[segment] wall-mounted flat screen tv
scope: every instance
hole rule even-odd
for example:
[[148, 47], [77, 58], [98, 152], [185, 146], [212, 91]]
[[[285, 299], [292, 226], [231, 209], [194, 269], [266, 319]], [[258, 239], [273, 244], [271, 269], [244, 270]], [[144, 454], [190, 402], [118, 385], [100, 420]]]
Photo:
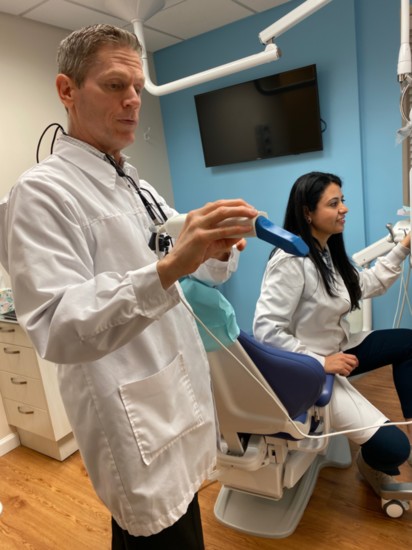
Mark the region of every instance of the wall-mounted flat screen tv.
[[320, 113], [316, 64], [306, 66], [204, 93], [195, 96], [195, 102], [205, 163], [209, 167], [323, 150], [322, 127]]

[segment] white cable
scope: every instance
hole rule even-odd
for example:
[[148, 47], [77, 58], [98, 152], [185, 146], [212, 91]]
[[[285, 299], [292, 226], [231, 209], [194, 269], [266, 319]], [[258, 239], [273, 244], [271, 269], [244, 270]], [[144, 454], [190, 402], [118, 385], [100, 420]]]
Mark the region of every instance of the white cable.
[[406, 281], [402, 281], [404, 285], [404, 296], [406, 300], [407, 304], [408, 302], [409, 311], [412, 315], [412, 308], [408, 293], [408, 289], [410, 280], [411, 272], [412, 267], [408, 261], [409, 264], [408, 271], [406, 278]]
[[[405, 264], [403, 264], [402, 267], [398, 297], [392, 328], [398, 328], [402, 317], [404, 306], [405, 297], [404, 284], [404, 268]], [[402, 297], [403, 294], [403, 299]]]
[[400, 112], [402, 119], [405, 123], [403, 127], [399, 128], [396, 133], [396, 141], [399, 145], [404, 139], [411, 137], [412, 132], [411, 110], [409, 113], [409, 116], [407, 116], [404, 110], [404, 105], [406, 94], [410, 88], [410, 78], [408, 78], [407, 83], [403, 88], [401, 94], [400, 103], [399, 108], [400, 106]]
[[[298, 426], [290, 416], [286, 413], [287, 418], [298, 432], [305, 438], [310, 439], [319, 439], [333, 437], [349, 434], [371, 429], [389, 426], [403, 426], [412, 424], [412, 420], [399, 422], [389, 422], [382, 424], [374, 425], [329, 433], [327, 434], [309, 435], [302, 432]], [[181, 302], [184, 306], [196, 320], [217, 343], [244, 369], [260, 384], [262, 384], [245, 365], [216, 337], [195, 313], [187, 301], [181, 297], [180, 298]]]
[[407, 290], [408, 290], [409, 283], [411, 274], [412, 267], [410, 264], [409, 267], [407, 279], [405, 293], [406, 291], [406, 301], [407, 299], [410, 314], [412, 314], [412, 307]]
[[403, 292], [403, 296], [400, 311], [399, 310], [398, 322], [397, 327], [399, 327], [401, 322], [404, 310], [406, 300], [407, 296], [407, 285], [404, 278], [404, 266], [403, 266], [401, 279], [400, 284], [401, 287]]
[[[402, 273], [400, 281], [400, 286], [397, 306], [394, 319], [393, 328], [398, 328], [402, 319], [403, 314], [406, 301], [408, 303], [409, 311], [412, 315], [412, 309], [410, 301], [408, 294], [408, 289], [410, 280], [411, 270], [412, 268], [410, 264], [408, 270], [405, 280], [405, 262], [402, 267]], [[400, 300], [403, 293], [402, 302], [400, 306]]]
[[408, 91], [410, 87], [410, 82], [408, 78], [407, 84], [403, 87], [401, 94], [400, 103], [400, 111], [402, 119], [406, 122], [410, 122], [409, 117], [407, 117], [404, 110], [404, 106], [406, 94]]
[[[395, 312], [393, 321], [392, 328], [397, 328], [399, 325], [400, 320], [398, 318], [400, 306], [402, 291], [402, 284], [400, 284], [399, 289], [398, 295]], [[404, 264], [402, 267], [402, 273], [401, 278], [403, 281], [403, 278]]]

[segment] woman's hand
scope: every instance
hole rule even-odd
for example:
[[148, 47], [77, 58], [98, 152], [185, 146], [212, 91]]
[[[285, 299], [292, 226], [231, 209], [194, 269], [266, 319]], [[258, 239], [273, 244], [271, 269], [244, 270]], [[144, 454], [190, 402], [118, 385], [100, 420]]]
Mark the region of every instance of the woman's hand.
[[324, 368], [327, 373], [339, 374], [343, 376], [347, 376], [351, 375], [352, 371], [357, 367], [359, 363], [357, 357], [354, 355], [341, 352], [325, 357], [325, 361]]
[[411, 241], [411, 235], [409, 231], [408, 234], [400, 241], [403, 246], [410, 249]]

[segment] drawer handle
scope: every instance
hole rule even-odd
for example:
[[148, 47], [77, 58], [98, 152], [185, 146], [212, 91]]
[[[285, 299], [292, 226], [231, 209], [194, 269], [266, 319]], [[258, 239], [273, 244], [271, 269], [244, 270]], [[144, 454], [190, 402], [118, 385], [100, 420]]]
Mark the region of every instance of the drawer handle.
[[25, 410], [24, 407], [18, 406], [17, 409], [18, 407], [18, 412], [22, 414], [34, 414], [34, 410]]
[[7, 333], [14, 333], [15, 331], [15, 329], [13, 328], [9, 328], [7, 329], [3, 327], [0, 327], [0, 332]]
[[24, 385], [28, 383], [27, 380], [18, 380], [17, 378], [13, 377], [10, 378], [12, 384], [19, 385]]
[[8, 348], [3, 348], [4, 353], [7, 354], [20, 354], [20, 350], [11, 350]]

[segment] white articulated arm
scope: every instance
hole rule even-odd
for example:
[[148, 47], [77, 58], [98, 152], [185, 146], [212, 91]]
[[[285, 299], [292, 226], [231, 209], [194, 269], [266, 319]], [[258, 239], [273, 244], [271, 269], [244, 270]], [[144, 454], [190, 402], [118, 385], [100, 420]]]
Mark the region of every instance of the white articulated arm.
[[145, 44], [143, 26], [146, 19], [161, 9], [165, 3], [160, 0], [158, 2], [158, 6], [153, 13], [153, 8], [148, 12], [146, 6], [147, 2], [139, 0], [136, 6], [136, 17], [131, 18], [134, 30], [143, 48], [142, 59], [146, 90], [153, 95], [160, 96], [178, 91], [251, 68], [265, 63], [277, 60], [281, 55], [278, 47], [272, 42], [274, 37], [278, 36], [333, 0], [308, 0], [259, 34], [259, 38], [265, 47], [264, 51], [187, 77], [162, 85], [155, 85], [151, 80]]
[[259, 35], [259, 39], [264, 45], [273, 40], [326, 5], [333, 0], [306, 0], [305, 2], [293, 10], [264, 30]]
[[[259, 35], [259, 40], [265, 47], [264, 51], [220, 66], [197, 73], [163, 85], [156, 85], [151, 81], [144, 36], [143, 27], [145, 22], [165, 7], [165, 0], [122, 0], [116, 3], [106, 0], [107, 9], [112, 13], [123, 19], [132, 21], [134, 31], [142, 46], [143, 71], [146, 79], [145, 87], [150, 94], [158, 96], [164, 95], [185, 89], [215, 79], [232, 74], [269, 62], [277, 60], [281, 54], [279, 48], [273, 43], [274, 39], [331, 2], [333, 0], [306, 0], [301, 4], [264, 30]], [[412, 72], [411, 65], [411, 53], [409, 43], [409, 0], [401, 0], [401, 44], [398, 62], [398, 77], [401, 82]]]
[[267, 44], [264, 51], [220, 66], [197, 73], [163, 85], [155, 85], [151, 80], [146, 50], [144, 45], [143, 22], [138, 20], [132, 20], [134, 31], [140, 42], [143, 48], [142, 60], [143, 62], [143, 70], [145, 77], [145, 89], [153, 95], [159, 96], [164, 95], [178, 91], [206, 82], [232, 74], [254, 67], [261, 64], [277, 60], [280, 56], [280, 51], [275, 44]]

